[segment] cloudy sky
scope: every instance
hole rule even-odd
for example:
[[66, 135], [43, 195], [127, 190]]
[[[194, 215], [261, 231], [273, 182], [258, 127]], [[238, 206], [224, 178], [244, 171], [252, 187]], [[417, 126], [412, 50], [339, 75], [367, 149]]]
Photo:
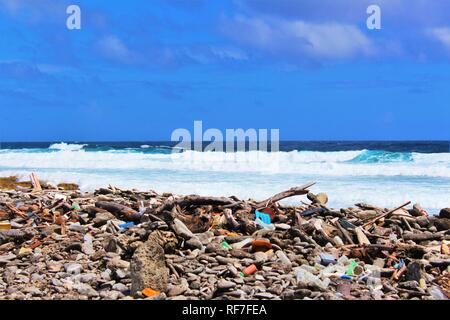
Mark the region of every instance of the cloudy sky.
[[[107, 140], [169, 140], [175, 128], [193, 129], [193, 120], [202, 120], [204, 128], [279, 128], [282, 140], [450, 139], [450, 0], [141, 0], [121, 1], [99, 0], [0, 0], [0, 141]], [[367, 7], [371, 4], [380, 5], [382, 30], [370, 30], [366, 27]], [[68, 30], [66, 9], [71, 3], [81, 6], [81, 30]]]

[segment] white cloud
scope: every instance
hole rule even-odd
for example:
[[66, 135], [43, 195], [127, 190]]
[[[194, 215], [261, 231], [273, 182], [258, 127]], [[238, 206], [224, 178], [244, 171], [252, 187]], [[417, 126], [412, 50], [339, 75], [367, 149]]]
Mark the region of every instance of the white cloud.
[[439, 41], [440, 42], [449, 49], [450, 49], [450, 27], [443, 27], [439, 28], [433, 28], [428, 30], [428, 32], [434, 39]]
[[255, 47], [273, 54], [288, 54], [294, 57], [304, 57], [328, 59], [345, 59], [360, 56], [368, 56], [374, 53], [374, 47], [370, 40], [355, 26], [346, 24], [332, 23], [312, 23], [299, 20], [289, 20], [269, 18], [264, 19], [254, 18], [248, 18], [244, 16], [237, 16], [234, 20], [225, 20], [222, 30], [225, 34], [244, 45]]
[[238, 61], [244, 60], [248, 60], [248, 57], [246, 53], [241, 50], [235, 48], [227, 47], [212, 47], [211, 50], [212, 54], [222, 60], [226, 60], [228, 59]]
[[111, 35], [102, 38], [97, 44], [98, 48], [105, 57], [124, 63], [132, 63], [136, 62], [136, 56], [125, 44], [122, 40], [115, 36]]

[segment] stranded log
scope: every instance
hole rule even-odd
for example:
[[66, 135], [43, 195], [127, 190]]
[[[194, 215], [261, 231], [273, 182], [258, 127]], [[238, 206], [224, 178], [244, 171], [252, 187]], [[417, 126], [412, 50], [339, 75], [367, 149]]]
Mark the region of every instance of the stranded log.
[[135, 221], [139, 221], [141, 216], [138, 212], [126, 206], [112, 202], [100, 201], [99, 201], [95, 203], [96, 208], [97, 207], [106, 210], [109, 212], [113, 213], [115, 216], [119, 218], [124, 217], [128, 220]]
[[259, 208], [266, 207], [283, 199], [294, 196], [308, 194], [309, 190], [307, 189], [315, 184], [315, 182], [311, 182], [301, 186], [292, 188], [286, 191], [281, 192], [263, 201], [259, 202], [254, 205], [255, 208]]

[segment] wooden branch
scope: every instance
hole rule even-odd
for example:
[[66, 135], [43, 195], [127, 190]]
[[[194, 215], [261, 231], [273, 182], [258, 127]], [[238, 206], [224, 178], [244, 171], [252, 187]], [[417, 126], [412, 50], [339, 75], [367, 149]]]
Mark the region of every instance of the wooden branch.
[[369, 240], [363, 231], [364, 230], [360, 227], [358, 227], [354, 229], [354, 231], [356, 234], [359, 244], [364, 245], [369, 245], [371, 244]]
[[334, 221], [334, 225], [338, 228], [343, 235], [343, 236], [350, 244], [354, 244], [353, 240], [352, 239], [346, 230], [340, 225], [339, 221]]
[[230, 205], [234, 204], [238, 205], [239, 204], [235, 201], [229, 198], [225, 197], [209, 197], [194, 195], [190, 195], [177, 200], [173, 203], [182, 206], [197, 205], [195, 206], [206, 205]]
[[427, 241], [436, 240], [441, 240], [445, 237], [444, 236], [443, 234], [437, 234], [417, 233], [412, 233], [410, 234], [403, 234], [403, 238], [405, 241], [410, 240], [414, 241], [415, 242]]
[[24, 219], [28, 219], [28, 215], [25, 213], [19, 210], [12, 205], [8, 203], [3, 203], [4, 207], [5, 206], [11, 211], [15, 214]]
[[263, 201], [259, 202], [254, 205], [255, 208], [261, 208], [266, 207], [283, 199], [294, 196], [307, 194], [309, 192], [308, 188], [316, 184], [315, 182], [311, 182], [301, 186], [292, 188], [286, 191], [281, 192]]
[[137, 222], [138, 221], [140, 221], [141, 215], [136, 211], [126, 206], [117, 203], [104, 201], [99, 201], [95, 203], [96, 207], [107, 210], [107, 211], [112, 213], [117, 216], [115, 217], [121, 218], [122, 216], [129, 220]]
[[366, 227], [371, 225], [377, 221], [391, 214], [397, 210], [398, 210], [410, 204], [411, 202], [410, 200], [402, 205], [387, 212], [376, 217], [370, 221], [363, 225], [363, 228], [367, 228]]

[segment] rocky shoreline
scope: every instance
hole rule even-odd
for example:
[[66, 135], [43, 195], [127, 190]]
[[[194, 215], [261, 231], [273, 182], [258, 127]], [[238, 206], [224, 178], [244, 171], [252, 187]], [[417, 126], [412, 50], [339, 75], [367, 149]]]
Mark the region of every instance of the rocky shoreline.
[[[64, 185], [56, 186], [33, 178], [29, 184], [16, 185], [13, 181], [0, 187], [0, 300], [47, 299], [149, 299], [153, 300], [172, 299], [206, 300], [213, 299], [273, 299], [277, 300], [308, 299], [322, 300], [337, 299], [448, 299], [450, 295], [449, 251], [450, 239], [450, 208], [443, 208], [438, 216], [430, 216], [417, 204], [406, 203], [396, 208], [382, 208], [362, 203], [350, 208], [333, 209], [327, 207], [328, 195], [309, 192], [312, 183], [285, 191], [263, 201], [241, 200], [234, 197], [204, 197], [196, 195], [184, 196], [150, 191], [122, 190], [110, 186], [91, 193], [81, 192], [72, 183], [67, 191]], [[305, 195], [296, 207], [283, 205], [278, 202], [286, 197]]]

